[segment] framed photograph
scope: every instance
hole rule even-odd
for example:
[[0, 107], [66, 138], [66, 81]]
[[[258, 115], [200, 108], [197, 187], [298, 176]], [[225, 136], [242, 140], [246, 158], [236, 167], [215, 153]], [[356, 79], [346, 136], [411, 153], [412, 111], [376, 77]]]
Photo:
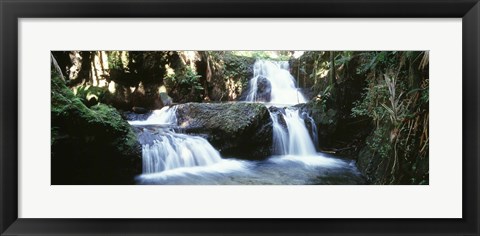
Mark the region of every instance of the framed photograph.
[[370, 235], [479, 235], [478, 103], [480, 6], [477, 0], [454, 1], [254, 1], [69, 1], [0, 1], [1, 21], [1, 140], [1, 217], [0, 235], [82, 235], [115, 234], [138, 235], [232, 234], [247, 235]]

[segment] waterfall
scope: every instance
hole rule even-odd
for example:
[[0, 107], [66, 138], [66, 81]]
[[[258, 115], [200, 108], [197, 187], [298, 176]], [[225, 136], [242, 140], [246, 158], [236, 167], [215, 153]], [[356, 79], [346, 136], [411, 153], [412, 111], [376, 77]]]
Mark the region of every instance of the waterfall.
[[316, 151], [314, 145], [306, 128], [305, 124], [304, 119], [299, 116], [299, 111], [286, 108], [284, 118], [285, 119], [289, 133], [289, 154], [298, 155], [315, 155]]
[[129, 121], [130, 124], [139, 128], [142, 130], [139, 139], [142, 146], [143, 174], [154, 173], [177, 168], [185, 167], [204, 166], [213, 164], [220, 161], [221, 157], [218, 151], [205, 139], [201, 137], [177, 133], [172, 128], [177, 126], [176, 107], [165, 107], [160, 110], [155, 111], [145, 120], [141, 121], [139, 120]]
[[[293, 155], [316, 155], [316, 151], [315, 146], [311, 139], [308, 131], [305, 125], [305, 120], [300, 116], [299, 111], [292, 108], [285, 108], [285, 114], [281, 113], [277, 115], [271, 113], [271, 116], [273, 124], [273, 147], [275, 154], [284, 155], [282, 154]], [[281, 116], [285, 120], [286, 127], [281, 125], [277, 116]]]
[[159, 110], [154, 110], [150, 116], [145, 120], [140, 121], [140, 120], [130, 121], [128, 122], [132, 125], [143, 126], [151, 125], [166, 126], [177, 126], [176, 107], [170, 107], [166, 106]]
[[[138, 135], [138, 139], [142, 146], [143, 174], [136, 177], [137, 184], [185, 184], [189, 185], [198, 184], [253, 184], [257, 185], [274, 184], [346, 184], [365, 183], [361, 174], [351, 162], [338, 159], [317, 151], [318, 139], [318, 131], [313, 118], [303, 109], [304, 105], [293, 106], [307, 101], [295, 85], [295, 80], [289, 72], [289, 62], [275, 62], [263, 60], [257, 60], [254, 65], [254, 75], [250, 81], [249, 89], [242, 96], [249, 102], [263, 103], [268, 109], [272, 126], [264, 118], [262, 109], [261, 126], [264, 131], [272, 129], [271, 133], [262, 132], [260, 136], [250, 138], [248, 129], [242, 129], [237, 132], [228, 132], [228, 136], [214, 126], [207, 125], [211, 130], [201, 126], [203, 121], [199, 119], [209, 119], [193, 109], [178, 109], [178, 115], [182, 114], [186, 117], [177, 117], [177, 106], [165, 107], [150, 114], [126, 114]], [[219, 153], [205, 138], [181, 133], [182, 127], [178, 124], [187, 123], [193, 127], [198, 127], [201, 133], [221, 133], [218, 138], [226, 137], [226, 142], [237, 141], [241, 142], [248, 141], [241, 147], [250, 148], [249, 143], [259, 137], [263, 140], [270, 140], [263, 135], [272, 135], [272, 146], [267, 143], [261, 143], [268, 148], [272, 148], [272, 152], [261, 156], [264, 160], [258, 160], [239, 149], [223, 149], [227, 155], [223, 159]], [[229, 122], [217, 125], [230, 125], [230, 121], [237, 122], [242, 121], [237, 117], [247, 115], [242, 110], [230, 109], [225, 115]], [[257, 122], [256, 117], [252, 117], [252, 121]], [[220, 139], [219, 146], [223, 145]], [[263, 146], [259, 151], [264, 151]], [[244, 158], [249, 160], [239, 160]]]
[[316, 125], [314, 119], [305, 112], [301, 114], [303, 115], [302, 116], [306, 117], [310, 123], [311, 128], [311, 132], [314, 144], [315, 144], [315, 148], [318, 148], [318, 141], [319, 143], [318, 134], [318, 130]]
[[270, 112], [270, 116], [272, 121], [273, 131], [273, 150], [275, 154], [282, 155], [286, 155], [288, 152], [288, 135], [287, 130], [285, 130], [283, 126], [279, 123], [278, 117], [277, 115]]
[[277, 62], [264, 60], [257, 60], [253, 67], [254, 71], [253, 76], [249, 83], [249, 89], [245, 100], [251, 102], [269, 102], [275, 104], [283, 104], [292, 105], [306, 102], [306, 100], [302, 93], [296, 88], [294, 77], [290, 74], [288, 62], [282, 61]]
[[204, 166], [216, 163], [221, 160], [220, 154], [203, 138], [182, 134], [178, 134], [170, 132], [166, 132], [155, 140], [154, 140], [152, 145], [144, 144], [142, 148], [143, 168], [143, 173], [154, 173], [166, 170], [184, 167]]
[[[251, 102], [266, 102], [277, 105], [293, 105], [307, 102], [302, 93], [296, 88], [294, 77], [290, 74], [288, 61], [279, 61], [257, 60], [253, 67], [253, 76], [249, 83], [249, 89], [245, 100]], [[270, 112], [273, 128], [273, 150], [276, 155], [316, 155], [317, 130], [312, 118], [305, 114], [300, 115], [298, 110], [291, 108], [286, 108], [284, 112], [274, 113]], [[311, 124], [313, 141], [305, 125], [305, 121], [303, 117], [306, 117]], [[284, 120], [284, 125], [279, 121]]]

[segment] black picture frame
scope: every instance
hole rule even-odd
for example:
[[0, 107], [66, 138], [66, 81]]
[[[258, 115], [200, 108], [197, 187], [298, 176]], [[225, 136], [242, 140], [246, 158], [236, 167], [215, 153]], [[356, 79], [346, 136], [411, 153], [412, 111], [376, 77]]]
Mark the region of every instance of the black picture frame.
[[[1, 115], [0, 120], [0, 171], [1, 175], [0, 194], [0, 234], [5, 235], [81, 235], [85, 234], [136, 235], [189, 235], [193, 234], [212, 235], [385, 235], [479, 235], [479, 180], [478, 141], [479, 83], [480, 5], [478, 0], [392, 0], [256, 0], [121, 0], [117, 1], [69, 0], [0, 0], [1, 29], [0, 88]], [[126, 17], [300, 17], [377, 17], [462, 18], [463, 56], [462, 112], [463, 128], [463, 219], [457, 219], [32, 219], [18, 218], [18, 165], [17, 161], [18, 135], [18, 18], [77, 17], [121, 18]]]

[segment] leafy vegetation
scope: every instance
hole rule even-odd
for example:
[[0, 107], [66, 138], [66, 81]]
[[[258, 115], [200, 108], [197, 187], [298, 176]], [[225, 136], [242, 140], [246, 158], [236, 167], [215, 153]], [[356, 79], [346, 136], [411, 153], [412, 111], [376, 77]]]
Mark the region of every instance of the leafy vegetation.
[[[378, 183], [428, 183], [428, 172], [425, 168], [428, 164], [428, 70], [428, 52], [371, 52], [362, 54], [364, 60], [369, 62], [356, 73], [365, 73], [368, 86], [365, 90], [363, 97], [352, 111], [353, 116], [367, 116], [371, 118], [375, 126], [372, 136], [367, 142], [367, 147], [372, 153], [376, 151], [382, 160], [376, 165], [384, 165], [389, 173], [380, 178]], [[421, 172], [417, 169], [419, 165], [423, 166]], [[372, 165], [369, 169], [379, 168]]]
[[[370, 130], [365, 137], [361, 138], [365, 144], [351, 144], [362, 146], [358, 153], [358, 164], [371, 182], [379, 184], [428, 184], [428, 71], [429, 57], [428, 52], [407, 51], [409, 52], [382, 51], [380, 52], [309, 52], [299, 59], [298, 68], [299, 80], [308, 75], [312, 89], [316, 95], [316, 101], [312, 103], [315, 108], [324, 114], [331, 103], [330, 109], [334, 109], [338, 112], [337, 121], [342, 126], [350, 124], [364, 124], [354, 128], [358, 134], [360, 130]], [[334, 135], [341, 138], [354, 136], [346, 130], [336, 130]], [[325, 123], [321, 118], [316, 118], [319, 124]], [[371, 125], [361, 123], [368, 119]], [[346, 142], [355, 143], [354, 139]]]
[[280, 61], [287, 61], [289, 60], [291, 56], [291, 52], [289, 51], [232, 51], [231, 54], [244, 57], [248, 57], [256, 59], [264, 59]]
[[52, 124], [51, 128], [52, 164], [52, 184], [73, 183], [77, 184], [90, 183], [105, 184], [118, 183], [128, 183], [134, 175], [140, 173], [139, 165], [140, 161], [139, 156], [140, 148], [133, 130], [121, 116], [115, 108], [104, 104], [98, 104], [89, 108], [82, 103], [81, 99], [75, 96], [71, 90], [67, 88], [64, 81], [54, 73], [51, 80], [51, 110]]
[[[313, 118], [319, 127], [319, 146], [324, 150], [356, 159], [358, 167], [372, 184], [429, 184], [429, 51], [306, 51], [299, 57], [293, 57], [293, 51], [155, 51], [151, 52], [139, 51], [73, 51], [69, 52], [52, 52], [57, 62], [54, 69], [60, 73], [52, 77], [52, 120], [56, 125], [52, 126], [52, 145], [56, 145], [66, 134], [62, 123], [66, 116], [80, 129], [89, 130], [93, 127], [101, 128], [123, 136], [127, 139], [126, 146], [119, 147], [127, 149], [136, 141], [115, 109], [138, 111], [157, 109], [173, 103], [238, 101], [243, 99], [253, 72], [252, 67], [256, 59], [282, 60], [290, 62], [290, 73], [297, 79], [296, 84], [309, 99], [308, 103], [300, 106]], [[221, 125], [227, 130], [249, 120], [234, 120], [232, 113], [236, 113], [239, 105], [227, 104], [223, 116]], [[214, 123], [221, 120], [212, 119]]]
[[197, 74], [197, 73], [192, 67], [186, 67], [181, 70], [173, 72], [167, 75], [164, 81], [166, 86], [172, 90], [178, 91], [178, 94], [186, 95], [194, 101], [201, 101], [201, 93], [204, 89], [200, 81], [201, 76]]

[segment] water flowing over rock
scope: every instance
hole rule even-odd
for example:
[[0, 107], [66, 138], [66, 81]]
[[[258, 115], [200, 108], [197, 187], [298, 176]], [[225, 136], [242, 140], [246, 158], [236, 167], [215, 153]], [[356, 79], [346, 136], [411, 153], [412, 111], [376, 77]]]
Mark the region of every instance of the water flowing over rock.
[[163, 125], [167, 126], [172, 125], [177, 125], [176, 109], [176, 107], [163, 107], [163, 108], [159, 110], [155, 110], [151, 113], [150, 113], [146, 119], [142, 120], [132, 120], [128, 122], [132, 125], [146, 126], [149, 125], [158, 126]]
[[172, 169], [184, 167], [205, 166], [213, 164], [221, 160], [220, 154], [204, 138], [171, 132], [167, 131], [160, 135], [158, 135], [151, 145], [145, 143], [142, 148], [143, 158], [143, 173], [154, 173]]
[[[282, 112], [272, 113], [270, 114], [273, 124], [273, 147], [276, 155], [316, 155], [316, 148], [305, 125], [305, 119], [299, 114], [299, 110], [292, 108], [287, 108]], [[281, 125], [279, 117], [284, 121], [285, 125]], [[316, 130], [315, 126], [314, 130]]]
[[139, 132], [139, 140], [142, 145], [143, 173], [146, 174], [159, 172], [167, 170], [185, 167], [204, 166], [212, 164], [221, 160], [219, 152], [213, 148], [207, 140], [201, 137], [194, 136], [176, 133], [174, 128], [177, 127], [177, 122], [176, 107], [165, 107], [159, 110], [154, 111], [146, 120], [139, 120], [129, 121], [130, 124], [136, 127]]
[[[269, 114], [272, 122], [272, 134], [274, 154], [281, 155], [316, 155], [316, 144], [313, 143], [305, 124], [305, 113], [301, 115], [299, 109], [287, 107], [286, 109], [275, 107], [280, 105], [284, 106], [293, 105], [306, 102], [306, 100], [301, 92], [295, 86], [295, 80], [289, 71], [289, 67], [288, 62], [278, 62], [262, 60], [257, 60], [254, 66], [254, 76], [250, 82], [250, 86], [246, 100], [250, 102], [268, 102], [274, 112]], [[312, 129], [312, 138], [317, 136], [317, 131], [314, 123], [310, 117], [309, 122]]]
[[196, 103], [190, 103], [177, 105], [177, 110], [179, 129], [186, 133], [199, 135], [204, 137], [225, 156], [236, 156], [245, 159], [265, 159], [271, 154], [272, 126], [268, 110], [265, 105], [261, 104], [237, 102], [239, 103], [218, 103], [214, 104]]
[[289, 67], [288, 62], [279, 62], [263, 60], [257, 60], [254, 65], [254, 77], [250, 80], [248, 94], [245, 101], [254, 102], [268, 102], [274, 104], [285, 104], [292, 105], [306, 102], [306, 100], [302, 93], [295, 87], [295, 80], [289, 71]]
[[271, 121], [272, 119], [273, 133], [273, 144], [272, 142], [273, 149], [273, 153], [279, 155], [284, 155], [288, 153], [288, 130], [283, 126], [282, 125], [279, 120], [279, 114], [270, 113]]
[[353, 183], [361, 183], [362, 179], [351, 162], [333, 158], [317, 152], [318, 130], [314, 119], [302, 109], [302, 105], [292, 106], [306, 101], [304, 97], [295, 87], [295, 80], [289, 72], [287, 62], [261, 61], [256, 62], [254, 68], [254, 76], [250, 82], [250, 89], [245, 102], [223, 103], [186, 103], [153, 111], [147, 116], [139, 114], [129, 114], [134, 120], [129, 122], [138, 129], [143, 156], [143, 174], [136, 179], [138, 184], [313, 184], [339, 181], [328, 177], [332, 174], [343, 181], [351, 178]]
[[305, 112], [302, 112], [302, 116], [305, 117], [304, 119], [308, 120], [309, 123], [304, 123], [307, 124], [305, 125], [310, 127], [310, 133], [312, 137], [315, 148], [318, 148], [319, 139], [318, 136], [318, 129], [314, 119], [309, 115]]

